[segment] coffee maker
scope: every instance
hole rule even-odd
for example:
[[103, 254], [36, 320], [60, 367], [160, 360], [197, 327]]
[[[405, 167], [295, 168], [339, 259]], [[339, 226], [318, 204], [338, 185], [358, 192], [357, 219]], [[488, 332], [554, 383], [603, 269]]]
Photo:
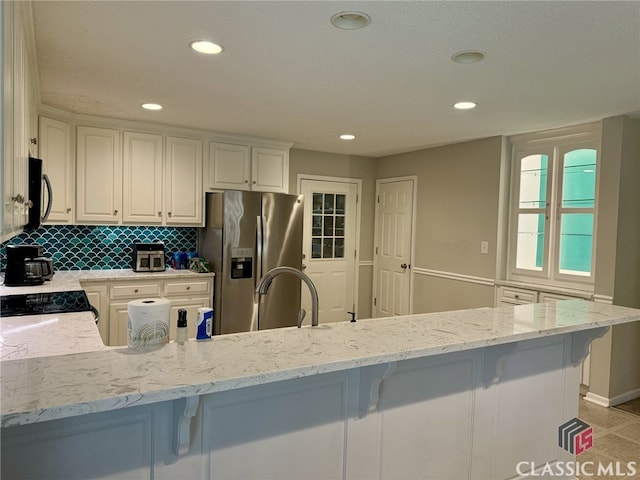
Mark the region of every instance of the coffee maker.
[[7, 257], [7, 263], [4, 282], [4, 286], [20, 286], [39, 285], [43, 284], [45, 280], [50, 280], [53, 276], [53, 263], [51, 259], [43, 257], [43, 247], [39, 245], [20, 244], [18, 245], [7, 245], [6, 249]]

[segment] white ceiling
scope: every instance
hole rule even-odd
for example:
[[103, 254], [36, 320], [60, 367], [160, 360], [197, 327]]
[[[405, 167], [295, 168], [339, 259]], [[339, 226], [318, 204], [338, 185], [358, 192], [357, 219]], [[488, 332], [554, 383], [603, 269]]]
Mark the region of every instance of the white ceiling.
[[[303, 1], [290, 2], [250, 1], [33, 2], [35, 33], [42, 103], [71, 111], [291, 141], [299, 148], [374, 157], [476, 138], [533, 131], [587, 122], [614, 115], [640, 112], [640, 2], [528, 1], [475, 1], [375, 1], [371, 2]], [[352, 10], [367, 12], [372, 20], [368, 28], [352, 31], [338, 30], [328, 21], [334, 13]], [[187, 47], [194, 39], [210, 39], [226, 47], [220, 56], [202, 56]], [[487, 53], [482, 63], [462, 65], [451, 62], [452, 53], [472, 49]], [[475, 100], [480, 106], [472, 111], [455, 111], [451, 105], [458, 100]], [[165, 105], [161, 112], [142, 111], [140, 103], [155, 102]], [[340, 133], [354, 133], [358, 138], [350, 143], [338, 139]]]

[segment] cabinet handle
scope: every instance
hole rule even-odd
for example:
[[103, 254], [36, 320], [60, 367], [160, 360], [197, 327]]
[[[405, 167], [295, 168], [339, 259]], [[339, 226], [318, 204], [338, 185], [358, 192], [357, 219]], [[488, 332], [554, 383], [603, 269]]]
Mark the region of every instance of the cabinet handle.
[[11, 201], [15, 203], [18, 203], [23, 204], [24, 202], [24, 197], [21, 195], [23, 194], [16, 194], [16, 195], [11, 197]]
[[37, 145], [37, 139], [38, 138], [34, 137], [30, 139], [30, 143], [34, 145]]
[[252, 183], [254, 184], [257, 184], [257, 181], [255, 180], [254, 179]]
[[187, 285], [186, 290], [190, 290], [190, 286], [188, 286]]
[[135, 290], [134, 288], [134, 293], [138, 293], [139, 291], [140, 290], [136, 288]]
[[33, 206], [33, 202], [30, 200], [29, 200], [25, 202], [25, 206], [28, 208], [32, 208]]
[[514, 297], [515, 299], [519, 299], [520, 298], [519, 294], [515, 294]]
[[249, 182], [249, 180], [245, 179], [244, 182], [246, 184], [250, 183]]
[[71, 212], [71, 208], [67, 208], [66, 211], [66, 213], [70, 213]]

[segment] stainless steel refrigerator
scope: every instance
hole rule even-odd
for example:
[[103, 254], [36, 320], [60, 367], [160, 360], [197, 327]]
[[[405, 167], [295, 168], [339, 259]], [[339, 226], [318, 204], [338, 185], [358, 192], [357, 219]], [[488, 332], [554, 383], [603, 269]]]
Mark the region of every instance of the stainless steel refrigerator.
[[283, 194], [240, 191], [227, 191], [220, 193], [206, 193], [206, 227], [199, 230], [199, 254], [210, 261], [215, 274], [214, 285], [214, 334], [222, 334], [275, 328], [296, 325], [300, 307], [301, 280], [290, 275], [281, 275], [275, 278], [267, 294], [258, 297], [254, 290], [262, 275], [274, 267], [288, 266], [300, 269], [302, 265], [303, 207], [303, 196]]

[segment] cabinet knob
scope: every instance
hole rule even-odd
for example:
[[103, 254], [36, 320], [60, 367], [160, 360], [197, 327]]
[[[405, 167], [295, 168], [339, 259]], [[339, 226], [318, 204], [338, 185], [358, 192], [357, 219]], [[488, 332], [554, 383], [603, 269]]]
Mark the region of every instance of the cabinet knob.
[[157, 212], [159, 217], [163, 216], [162, 215], [162, 212], [160, 211]]
[[190, 290], [190, 286], [188, 286], [187, 285], [186, 290]]
[[136, 288], [135, 290], [134, 288], [134, 293], [138, 293], [139, 291], [140, 290]]
[[71, 208], [67, 208], [66, 211], [66, 213], [70, 213], [71, 212]]
[[113, 211], [115, 212], [113, 214], [115, 217], [118, 213], [118, 210], [117, 209]]
[[168, 213], [168, 217], [171, 217], [172, 216], [172, 212], [170, 210]]
[[37, 145], [37, 139], [38, 138], [34, 137], [30, 139], [30, 143], [34, 145]]

